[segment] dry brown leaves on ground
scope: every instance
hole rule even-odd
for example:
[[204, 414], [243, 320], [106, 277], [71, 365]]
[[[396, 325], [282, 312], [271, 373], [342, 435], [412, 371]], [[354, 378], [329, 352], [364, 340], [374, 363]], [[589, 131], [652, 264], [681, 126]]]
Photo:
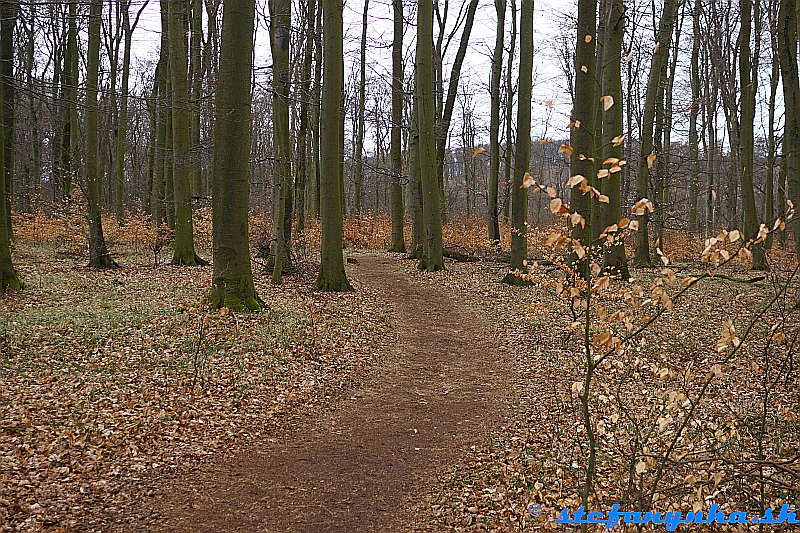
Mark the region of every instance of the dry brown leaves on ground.
[[242, 445], [253, 441], [299, 409], [325, 399], [347, 387], [377, 361], [377, 343], [389, 337], [385, 307], [376, 303], [376, 295], [364, 288], [355, 293], [332, 295], [310, 292], [311, 279], [289, 279], [280, 288], [264, 283], [268, 276], [258, 276], [256, 289], [271, 309], [260, 313], [235, 315], [225, 310], [211, 313], [200, 309], [201, 298], [210, 285], [210, 268], [148, 267], [146, 255], [116, 271], [90, 271], [51, 249], [23, 246], [14, 256], [27, 287], [23, 292], [0, 298], [0, 530], [103, 530], [107, 519], [128, 507], [139, 489], [235, 442]]
[[[584, 478], [587, 448], [576, 385], [583, 377], [583, 355], [567, 301], [557, 296], [551, 274], [538, 276], [541, 281], [531, 288], [513, 288], [497, 282], [504, 273], [502, 265], [448, 263], [447, 273], [419, 273], [407, 262], [408, 275], [434, 277], [462, 299], [463, 305], [478, 307], [494, 320], [499, 338], [515, 357], [517, 404], [513, 422], [496, 433], [485, 447], [477, 448], [442, 481], [442, 490], [430, 495], [426, 505], [436, 514], [440, 528], [459, 531], [528, 531], [565, 529], [552, 522], [562, 508], [579, 508], [579, 490]], [[675, 434], [677, 423], [686, 412], [686, 395], [693, 396], [719, 354], [718, 344], [725, 320], [730, 319], [742, 329], [775, 291], [769, 281], [751, 284], [721, 278], [703, 281], [615, 359], [614, 372], [601, 369], [596, 377], [591, 404], [600, 442], [597, 481], [591, 500], [594, 509], [604, 510], [619, 502], [622, 509], [650, 508], [633, 498], [640, 484], [653, 482], [657, 459]], [[657, 491], [654, 509], [692, 511], [717, 503], [729, 512], [735, 510], [758, 511], [757, 447], [759, 402], [764, 402], [763, 376], [781, 376], [767, 395], [767, 432], [762, 436], [763, 456], [797, 472], [800, 440], [800, 396], [795, 379], [775, 367], [765, 373], [763, 357], [764, 342], [754, 333], [747, 348], [714, 376], [709, 393], [680, 441]], [[792, 476], [772, 466], [765, 469], [776, 483], [765, 487], [766, 500], [777, 508], [788, 502], [796, 506], [800, 493], [792, 487]], [[625, 305], [612, 288], [599, 298], [609, 314]], [[659, 275], [658, 271], [634, 271], [636, 283], [646, 287]], [[675, 266], [681, 278], [703, 272], [699, 264]], [[720, 273], [735, 279], [750, 278], [749, 273], [733, 267]], [[543, 516], [531, 519], [526, 508], [533, 503], [543, 506]], [[797, 326], [796, 310], [783, 321], [787, 329]], [[630, 315], [638, 321], [648, 318], [646, 309]], [[768, 334], [770, 320], [779, 318], [772, 313], [760, 329]], [[651, 457], [641, 457], [640, 449], [648, 449]], [[623, 288], [633, 284], [612, 282]]]

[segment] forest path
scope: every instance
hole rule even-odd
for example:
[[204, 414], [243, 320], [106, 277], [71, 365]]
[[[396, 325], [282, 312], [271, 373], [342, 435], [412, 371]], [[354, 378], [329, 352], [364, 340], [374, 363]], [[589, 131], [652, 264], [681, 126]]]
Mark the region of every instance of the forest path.
[[386, 347], [386, 358], [365, 382], [327, 410], [310, 415], [277, 436], [276, 441], [229, 452], [177, 482], [175, 491], [156, 505], [166, 531], [212, 531], [373, 532], [430, 530], [425, 516], [415, 516], [413, 508], [436, 483], [437, 474], [448, 471], [475, 444], [488, 437], [490, 430], [500, 426], [510, 407], [510, 367], [497, 339], [478, 312], [460, 305], [455, 298], [433, 282], [407, 276], [390, 257], [358, 256], [359, 264], [350, 267], [349, 276], [381, 292], [392, 307], [400, 343]]

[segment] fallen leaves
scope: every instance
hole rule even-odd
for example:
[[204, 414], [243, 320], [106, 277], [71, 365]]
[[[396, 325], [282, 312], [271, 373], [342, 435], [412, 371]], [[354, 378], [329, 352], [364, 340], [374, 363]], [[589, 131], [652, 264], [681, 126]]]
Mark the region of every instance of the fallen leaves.
[[198, 303], [210, 284], [210, 268], [151, 268], [147, 254], [126, 256], [126, 266], [111, 272], [93, 271], [60, 258], [47, 248], [17, 245], [17, 266], [30, 282], [27, 290], [0, 300], [3, 328], [0, 352], [0, 526], [32, 530], [47, 528], [108, 530], [108, 515], [132, 506], [141, 480], [166, 477], [237, 440], [252, 438], [280, 422], [286, 414], [342, 388], [362, 374], [377, 358], [376, 340], [391, 337], [382, 307], [368, 288], [348, 295], [323, 295], [309, 291], [310, 280], [287, 278], [282, 287], [274, 287], [257, 275], [257, 290], [272, 308], [269, 312], [237, 315], [224, 308], [216, 312], [205, 312]]

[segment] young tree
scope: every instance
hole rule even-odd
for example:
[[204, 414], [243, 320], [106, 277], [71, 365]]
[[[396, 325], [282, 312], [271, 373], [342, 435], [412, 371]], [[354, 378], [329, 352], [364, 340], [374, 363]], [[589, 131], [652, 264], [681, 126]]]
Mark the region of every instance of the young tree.
[[423, 248], [423, 256], [419, 264], [420, 270], [435, 271], [444, 269], [442, 237], [441, 204], [442, 200], [437, 175], [437, 154], [435, 124], [435, 111], [433, 89], [433, 66], [432, 55], [433, 31], [433, 0], [418, 0], [415, 85], [419, 134], [419, 153], [420, 179], [422, 187], [422, 201], [424, 225]]
[[320, 270], [314, 285], [315, 290], [334, 291], [348, 291], [353, 290], [346, 276], [342, 249], [343, 244], [342, 195], [341, 189], [342, 169], [341, 165], [342, 143], [341, 99], [343, 88], [343, 33], [342, 0], [323, 0], [321, 4], [323, 12], [323, 54], [324, 68], [320, 117], [320, 210], [322, 226], [322, 245]]
[[[188, 12], [189, 0], [170, 0], [168, 4], [169, 8], [169, 67], [172, 92], [172, 132], [173, 194], [175, 214], [175, 239], [172, 263], [182, 265], [203, 265], [207, 263], [196, 254], [194, 246], [192, 212], [192, 181], [193, 167], [191, 151], [191, 127], [189, 102], [188, 57], [185, 28]], [[161, 2], [162, 8], [166, 2]]]
[[215, 308], [227, 307], [232, 310], [256, 310], [265, 306], [256, 293], [251, 269], [248, 226], [249, 198], [251, 115], [251, 78], [254, 41], [255, 0], [226, 0], [224, 4], [220, 56], [220, 73], [216, 94], [216, 115], [214, 133], [213, 194], [213, 285], [209, 297], [210, 305]]
[[533, 59], [533, 19], [534, 5], [533, 0], [522, 0], [520, 7], [520, 49], [519, 72], [519, 89], [517, 119], [517, 137], [515, 145], [516, 150], [512, 190], [512, 221], [511, 272], [507, 273], [503, 280], [506, 283], [514, 285], [527, 285], [530, 283], [513, 272], [525, 268], [524, 262], [527, 258], [527, 247], [528, 185], [523, 182], [524, 175], [529, 172], [530, 158], [530, 137]]
[[100, 55], [100, 32], [102, 12], [102, 0], [92, 0], [90, 6], [88, 37], [86, 88], [86, 109], [85, 113], [86, 129], [86, 185], [88, 209], [89, 235], [89, 251], [90, 255], [89, 266], [97, 268], [114, 268], [118, 266], [114, 260], [109, 255], [103, 233], [100, 202], [101, 188], [98, 159], [100, 154], [99, 139], [98, 110], [98, 86]]
[[403, 64], [402, 60], [403, 30], [403, 0], [393, 0], [394, 28], [392, 51], [392, 91], [391, 140], [390, 145], [392, 172], [391, 187], [392, 244], [389, 251], [398, 252], [405, 252], [403, 191], [401, 183], [402, 169], [402, 128], [404, 95], [403, 90]]

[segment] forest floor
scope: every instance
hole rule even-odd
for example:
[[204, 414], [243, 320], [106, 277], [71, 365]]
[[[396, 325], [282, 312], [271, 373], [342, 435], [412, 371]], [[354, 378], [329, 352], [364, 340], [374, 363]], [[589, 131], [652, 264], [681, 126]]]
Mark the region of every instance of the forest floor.
[[[552, 529], [554, 512], [533, 520], [526, 509], [533, 502], [552, 510], [575, 506], [585, 452], [574, 385], [581, 375], [580, 341], [568, 331], [573, 320], [565, 303], [547, 283], [519, 289], [498, 283], [504, 266], [490, 262], [449, 264], [446, 272], [424, 273], [399, 254], [349, 251], [348, 273], [358, 291], [347, 294], [321, 294], [310, 291], [314, 268], [306, 263], [280, 287], [268, 284], [269, 275], [257, 275], [256, 286], [271, 310], [253, 314], [204, 311], [201, 304], [212, 274], [209, 268], [152, 267], [144, 255], [125, 256], [121, 270], [99, 272], [79, 266], [82, 259], [67, 251], [26, 245], [18, 247], [14, 258], [28, 286], [24, 292], [0, 298], [0, 530], [95, 531], [167, 530], [176, 531], [528, 531]], [[754, 315], [757, 302], [774, 290], [768, 282], [746, 283], [722, 279], [705, 282], [667, 314], [663, 325], [646, 332], [630, 349], [630, 391], [621, 383], [616, 392], [635, 424], [661, 426], [654, 400], [681, 386], [660, 378], [660, 369], [704, 368], [726, 317], [740, 323]], [[709, 402], [700, 419], [718, 433], [731, 414], [747, 413], [758, 399], [758, 346], [730, 365], [713, 389], [721, 400]], [[597, 500], [620, 501], [625, 494], [626, 442], [610, 443], [601, 463]], [[721, 460], [694, 474], [714, 477], [715, 494], [739, 505], [738, 476]], [[770, 394], [790, 423], [800, 409], [797, 387], [777, 385]], [[782, 455], [791, 456], [799, 447], [800, 425], [781, 425]], [[682, 464], [666, 497], [691, 507]], [[740, 458], [755, 445], [744, 427], [744, 436], [728, 441], [728, 458]], [[619, 407], [597, 402], [600, 422], [610, 425]], [[657, 270], [638, 270], [633, 274], [643, 286], [658, 276]], [[703, 272], [701, 265], [676, 267], [683, 276]], [[611, 311], [623, 301], [610, 294], [603, 302]], [[739, 267], [725, 271], [734, 279], [748, 276]], [[602, 391], [614, 376], [599, 376], [598, 389]], [[662, 443], [647, 432], [651, 449]], [[709, 435], [697, 429], [699, 441]]]

